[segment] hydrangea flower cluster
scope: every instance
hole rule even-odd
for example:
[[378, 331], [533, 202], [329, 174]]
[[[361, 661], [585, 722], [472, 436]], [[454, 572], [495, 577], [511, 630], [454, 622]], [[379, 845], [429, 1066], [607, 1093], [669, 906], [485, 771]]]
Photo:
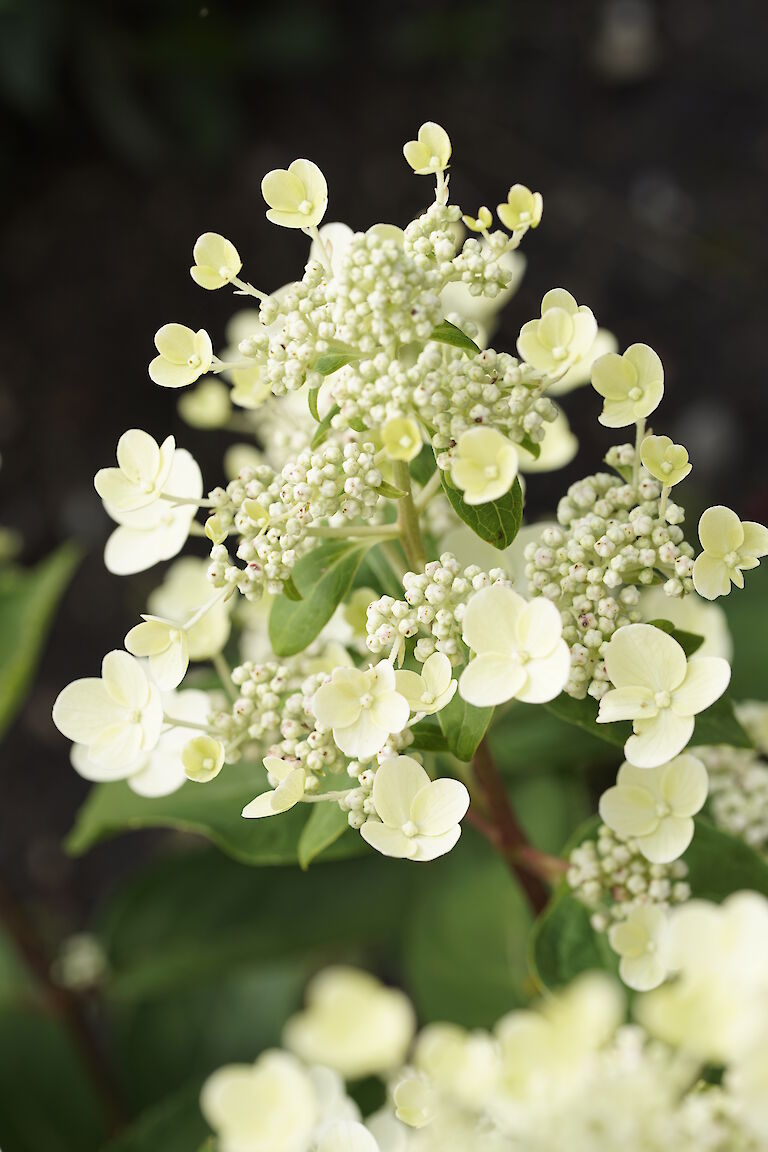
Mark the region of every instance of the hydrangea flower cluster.
[[[627, 1005], [618, 985], [607, 973], [587, 973], [531, 1008], [511, 1010], [489, 1030], [468, 1030], [450, 1023], [431, 1023], [416, 1033], [415, 1015], [406, 997], [362, 971], [338, 967], [319, 973], [309, 985], [306, 1008], [288, 1020], [283, 1036], [284, 1048], [268, 1050], [253, 1064], [229, 1065], [213, 1073], [202, 1088], [201, 1107], [222, 1152], [388, 1152], [560, 1152], [564, 1130], [574, 1152], [614, 1152], [618, 1143], [629, 1152], [701, 1152], [761, 1152], [768, 1134], [764, 1092], [764, 1055], [758, 1041], [766, 1026], [768, 984], [750, 965], [748, 954], [754, 942], [767, 940], [768, 903], [753, 893], [738, 893], [721, 907], [696, 901], [673, 912], [665, 957], [678, 977], [668, 988], [634, 997], [632, 1023], [626, 1024]], [[378, 1076], [386, 1087], [386, 1104], [365, 1117], [345, 1089], [345, 1082]], [[721, 1084], [703, 1076], [709, 1061], [726, 1067]], [[707, 997], [718, 1006], [714, 1012], [701, 1012]]]
[[[515, 355], [488, 346], [497, 310], [514, 291], [522, 271], [521, 241], [542, 222], [542, 196], [514, 183], [493, 213], [483, 204], [471, 215], [449, 200], [450, 138], [430, 121], [403, 150], [414, 173], [434, 180], [434, 201], [404, 228], [380, 222], [361, 232], [325, 220], [328, 183], [315, 163], [303, 158], [266, 175], [261, 186], [270, 222], [305, 234], [310, 249], [301, 277], [269, 293], [243, 279], [243, 260], [232, 241], [211, 231], [197, 239], [190, 275], [205, 292], [230, 288], [253, 305], [235, 317], [219, 350], [208, 332], [173, 322], [158, 329], [149, 375], [157, 385], [180, 391], [180, 415], [195, 428], [220, 428], [251, 439], [228, 450], [223, 484], [208, 488], [192, 455], [174, 439], [131, 428], [118, 440], [115, 465], [99, 469], [94, 485], [116, 527], [106, 544], [105, 563], [116, 574], [136, 573], [177, 557], [190, 538], [209, 554], [175, 560], [118, 649], [105, 656], [101, 676], [76, 680], [61, 691], [53, 720], [71, 741], [76, 771], [95, 782], [125, 781], [140, 796], [156, 796], [213, 782], [237, 761], [253, 766], [253, 798], [241, 809], [244, 820], [271, 819], [304, 805], [305, 828], [319, 811], [338, 836], [355, 829], [361, 849], [422, 863], [452, 850], [469, 818], [516, 870], [528, 868], [546, 885], [568, 865], [511, 841], [520, 835], [503, 782], [490, 779], [485, 734], [497, 707], [547, 706], [566, 692], [560, 710], [604, 735], [604, 726], [629, 721], [633, 731], [621, 737], [627, 762], [600, 801], [601, 832], [571, 857], [569, 880], [620, 957], [624, 981], [648, 989], [675, 968], [658, 959], [674, 906], [688, 897], [683, 856], [711, 787], [715, 818], [764, 837], [742, 794], [756, 777], [734, 769], [724, 785], [723, 753], [691, 754], [695, 720], [723, 696], [731, 674], [722, 650], [693, 651], [683, 615], [712, 620], [702, 602], [727, 594], [768, 552], [768, 529], [719, 505], [706, 510], [699, 523], [700, 551], [684, 535], [684, 509], [671, 495], [693, 468], [685, 447], [646, 427], [666, 388], [662, 360], [648, 344], [634, 343], [623, 352], [586, 305], [560, 287], [544, 294], [539, 315], [521, 324]], [[565, 465], [577, 449], [566, 419], [554, 400], [591, 380], [603, 403], [599, 419], [607, 429], [634, 428], [634, 442], [611, 447], [603, 470], [572, 484], [559, 504], [556, 524], [524, 525], [524, 474]], [[307, 1102], [306, 1139], [317, 1142], [325, 1106], [302, 1068], [269, 1059], [269, 1068], [242, 1074], [257, 1095], [286, 1076]], [[206, 1114], [226, 1125], [217, 1090], [211, 1090]]]

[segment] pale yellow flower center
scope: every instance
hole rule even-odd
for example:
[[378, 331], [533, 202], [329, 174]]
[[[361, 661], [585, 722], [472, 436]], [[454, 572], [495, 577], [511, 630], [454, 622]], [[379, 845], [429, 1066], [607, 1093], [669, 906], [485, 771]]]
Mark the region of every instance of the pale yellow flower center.
[[567, 354], [567, 349], [562, 346], [555, 346], [551, 349], [551, 353], [554, 359], [558, 361], [561, 361], [566, 358]]
[[642, 390], [639, 386], [635, 386], [629, 390], [628, 397], [633, 401], [638, 401], [642, 398], [643, 394]]
[[495, 463], [490, 465], [486, 465], [483, 470], [483, 475], [488, 479], [496, 479], [499, 475], [499, 468]]
[[411, 820], [410, 820], [403, 824], [401, 830], [406, 837], [411, 838], [417, 834], [418, 830], [417, 825]]
[[371, 707], [374, 701], [374, 696], [369, 692], [365, 692], [360, 698], [360, 705], [362, 709], [367, 709]]
[[141, 720], [141, 710], [136, 709], [131, 712], [130, 717], [130, 722], [133, 724], [139, 724]]
[[305, 199], [301, 201], [298, 207], [298, 211], [302, 214], [307, 215], [311, 213], [313, 206], [311, 200]]
[[188, 358], [187, 363], [190, 368], [195, 368], [200, 367], [201, 363], [201, 359], [197, 354], [193, 354]]
[[671, 703], [671, 694], [667, 691], [660, 691], [656, 693], [654, 698], [657, 708], [661, 709], [665, 709], [669, 707]]
[[731, 551], [724, 556], [724, 563], [730, 568], [734, 568], [738, 566], [739, 560], [738, 552], [735, 551]]

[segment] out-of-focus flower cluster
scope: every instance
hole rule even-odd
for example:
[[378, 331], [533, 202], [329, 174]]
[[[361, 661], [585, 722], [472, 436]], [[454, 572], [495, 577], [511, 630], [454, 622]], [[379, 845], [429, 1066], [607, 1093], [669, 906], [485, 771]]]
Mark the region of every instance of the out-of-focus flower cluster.
[[[673, 910], [663, 956], [678, 975], [675, 984], [635, 997], [628, 1024], [626, 1000], [615, 980], [602, 972], [588, 972], [529, 1008], [510, 1011], [490, 1031], [465, 1029], [450, 1023], [429, 1024], [416, 1034], [415, 1017], [406, 997], [357, 969], [333, 968], [320, 973], [309, 985], [306, 1009], [287, 1021], [283, 1049], [266, 1052], [252, 1065], [232, 1065], [213, 1073], [202, 1090], [201, 1107], [216, 1136], [220, 1152], [426, 1152], [562, 1152], [564, 1131], [573, 1152], [668, 1152], [760, 1152], [768, 1138], [765, 1045], [768, 1034], [768, 980], [753, 947], [768, 943], [768, 902], [753, 893], [737, 893], [720, 907], [697, 901]], [[385, 1106], [365, 1117], [345, 1090], [344, 1081], [378, 1075], [388, 1088]], [[711, 1063], [723, 1068], [722, 1083], [705, 1074]]]

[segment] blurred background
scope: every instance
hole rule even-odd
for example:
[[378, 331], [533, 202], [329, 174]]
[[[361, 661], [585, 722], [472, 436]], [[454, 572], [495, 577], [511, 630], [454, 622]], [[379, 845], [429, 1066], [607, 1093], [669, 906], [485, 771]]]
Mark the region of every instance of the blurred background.
[[[219, 482], [226, 435], [194, 432], [175, 416], [176, 394], [153, 387], [146, 374], [155, 330], [169, 320], [209, 329], [216, 347], [235, 302], [225, 292], [204, 294], [188, 278], [192, 243], [205, 230], [219, 231], [237, 243], [249, 279], [267, 291], [298, 274], [306, 248], [305, 238], [267, 224], [259, 188], [264, 172], [305, 154], [320, 165], [331, 189], [328, 216], [361, 229], [380, 219], [403, 224], [431, 198], [431, 183], [413, 177], [400, 152], [426, 118], [443, 123], [453, 141], [452, 194], [468, 210], [497, 203], [515, 181], [543, 192], [543, 226], [524, 240], [529, 269], [493, 343], [511, 350], [521, 323], [537, 314], [542, 293], [556, 284], [569, 288], [625, 346], [641, 339], [661, 353], [668, 384], [659, 428], [687, 444], [695, 467], [685, 493], [691, 532], [701, 507], [715, 497], [748, 518], [768, 521], [766, 343], [768, 296], [768, 73], [765, 62], [768, 10], [763, 0], [475, 0], [471, 3], [389, 1], [363, 33], [360, 4], [288, 0], [272, 5], [170, 0], [0, 0], [0, 243], [4, 301], [0, 317], [0, 522], [23, 533], [25, 562], [35, 562], [66, 538], [78, 538], [86, 553], [59, 615], [34, 691], [3, 747], [1, 763], [0, 870], [16, 896], [45, 905], [68, 930], [83, 923], [102, 895], [153, 849], [158, 837], [148, 832], [100, 846], [84, 860], [71, 861], [59, 847], [89, 786], [69, 768], [66, 743], [50, 724], [50, 705], [64, 682], [96, 672], [103, 653], [123, 640], [158, 573], [122, 580], [107, 575], [100, 555], [110, 526], [92, 487], [93, 472], [111, 462], [120, 432], [137, 425], [160, 437], [171, 431], [200, 460], [208, 488]], [[550, 510], [567, 483], [597, 468], [612, 435], [595, 423], [600, 400], [587, 388], [566, 398], [565, 407], [583, 448], [576, 465], [528, 485], [532, 516]]]

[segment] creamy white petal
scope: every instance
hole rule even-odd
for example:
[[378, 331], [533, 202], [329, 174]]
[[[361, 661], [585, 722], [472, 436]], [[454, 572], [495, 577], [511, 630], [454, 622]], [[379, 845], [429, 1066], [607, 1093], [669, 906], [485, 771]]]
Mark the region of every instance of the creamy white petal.
[[448, 832], [463, 819], [468, 809], [470, 800], [469, 794], [464, 784], [455, 779], [441, 778], [428, 784], [419, 791], [414, 798], [411, 807], [411, 818], [417, 824], [420, 835], [439, 836]]
[[648, 835], [638, 837], [638, 846], [645, 857], [652, 863], [668, 863], [680, 858], [692, 841], [694, 833], [694, 820], [689, 817], [666, 816], [660, 820], [656, 829]]
[[647, 789], [629, 784], [621, 784], [610, 788], [602, 794], [599, 804], [599, 812], [604, 823], [621, 836], [632, 837], [651, 834], [658, 827], [659, 821], [654, 797]]
[[430, 779], [424, 768], [410, 757], [400, 756], [385, 761], [376, 771], [373, 788], [373, 798], [377, 813], [386, 825], [399, 828], [412, 819], [411, 811], [414, 800], [421, 790], [430, 785]]
[[463, 620], [463, 639], [470, 649], [477, 653], [489, 652], [506, 655], [517, 650], [518, 645], [517, 632], [518, 617], [525, 611], [527, 602], [518, 593], [502, 585], [495, 585], [476, 592], [469, 600]]
[[729, 663], [720, 657], [702, 657], [694, 656], [688, 663], [686, 675], [682, 683], [674, 692], [672, 702], [672, 710], [678, 715], [689, 716], [698, 714], [715, 702], [725, 691], [730, 681], [731, 671]]
[[565, 641], [559, 640], [552, 654], [540, 659], [532, 659], [522, 666], [525, 674], [525, 683], [516, 693], [516, 698], [523, 702], [542, 703], [552, 700], [562, 692], [568, 680], [571, 665], [570, 652]]
[[514, 658], [487, 653], [483, 653], [472, 659], [462, 673], [459, 682], [459, 694], [466, 702], [479, 707], [494, 706], [513, 698], [526, 682], [526, 673], [522, 665]]
[[663, 709], [657, 716], [649, 720], [636, 720], [634, 724], [635, 734], [629, 737], [625, 745], [625, 756], [630, 762], [639, 767], [656, 767], [677, 756], [689, 742], [694, 728], [694, 717], [680, 717], [674, 714], [671, 709]]
[[675, 689], [682, 681], [686, 671], [686, 657], [681, 645], [666, 633], [651, 625], [639, 623], [625, 626], [615, 632], [606, 649], [605, 660], [607, 672], [615, 688], [643, 686], [656, 691]]
[[709, 783], [706, 767], [695, 755], [683, 754], [672, 761], [661, 769], [661, 795], [674, 814], [679, 817], [691, 817], [701, 810], [707, 798]]
[[398, 858], [411, 858], [418, 849], [414, 839], [408, 837], [398, 828], [393, 828], [374, 820], [368, 820], [360, 829], [361, 837], [374, 849], [386, 856]]

